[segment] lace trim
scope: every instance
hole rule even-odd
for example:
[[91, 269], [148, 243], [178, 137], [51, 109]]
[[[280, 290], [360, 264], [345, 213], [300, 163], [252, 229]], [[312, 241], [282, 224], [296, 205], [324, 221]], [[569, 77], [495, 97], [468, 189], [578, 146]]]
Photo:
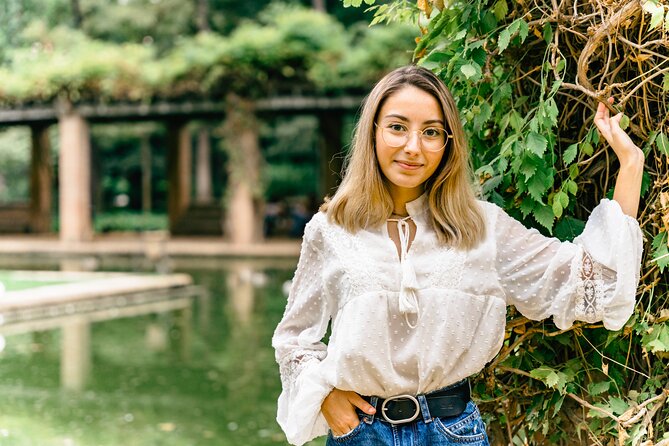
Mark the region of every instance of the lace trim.
[[322, 361], [326, 356], [326, 351], [318, 352], [311, 350], [299, 350], [293, 352], [285, 358], [279, 364], [280, 373], [282, 384], [284, 389], [291, 388], [293, 383], [295, 382], [302, 371], [311, 361]]
[[585, 251], [581, 263], [581, 269], [578, 278], [576, 290], [575, 315], [576, 319], [591, 323], [602, 320], [603, 316], [603, 293], [602, 266], [593, 260], [591, 256]]

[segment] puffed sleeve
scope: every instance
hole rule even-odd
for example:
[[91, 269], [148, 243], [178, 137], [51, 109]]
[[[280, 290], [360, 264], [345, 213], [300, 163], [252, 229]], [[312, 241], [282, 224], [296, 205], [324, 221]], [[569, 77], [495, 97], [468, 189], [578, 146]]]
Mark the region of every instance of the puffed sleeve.
[[557, 327], [561, 329], [569, 328], [577, 319], [591, 323], [602, 321], [608, 330], [620, 330], [633, 312], [640, 271], [643, 242], [638, 222], [624, 213], [616, 201], [604, 199], [592, 212], [581, 235], [572, 242], [562, 242], [557, 239], [543, 236], [535, 229], [528, 229], [498, 208], [494, 234], [496, 241], [496, 268], [508, 304], [514, 305], [523, 315], [534, 320], [541, 320], [552, 316]]
[[321, 252], [322, 236], [315, 218], [306, 226], [297, 268], [292, 283], [285, 312], [275, 331], [272, 341], [281, 376], [282, 390], [278, 402], [277, 420], [290, 444], [301, 445], [314, 438], [327, 433], [328, 427], [320, 409], [323, 401], [333, 388], [325, 380], [321, 371], [321, 364], [326, 355], [326, 346], [322, 341], [328, 326], [331, 311], [323, 286], [323, 257]]

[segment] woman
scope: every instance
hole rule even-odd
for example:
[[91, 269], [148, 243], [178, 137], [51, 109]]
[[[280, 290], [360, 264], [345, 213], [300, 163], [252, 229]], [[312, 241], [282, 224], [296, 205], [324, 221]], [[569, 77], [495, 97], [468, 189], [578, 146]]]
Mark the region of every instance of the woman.
[[[478, 372], [498, 353], [504, 338], [506, 306], [511, 304], [531, 320], [552, 317], [561, 330], [570, 327], [576, 319], [591, 322], [602, 320], [608, 329], [619, 330], [632, 314], [641, 261], [642, 237], [636, 218], [643, 166], [643, 153], [619, 127], [620, 115], [610, 118], [606, 106], [599, 104], [594, 122], [618, 156], [621, 166], [612, 200], [603, 200], [593, 211], [582, 234], [573, 243], [561, 242], [525, 228], [495, 205], [475, 200], [471, 187], [468, 149], [454, 101], [444, 84], [427, 69], [411, 66], [396, 69], [381, 80], [366, 99], [356, 130], [347, 170], [340, 188], [306, 227], [301, 253], [286, 310], [272, 340], [284, 387], [278, 403], [278, 421], [292, 444], [300, 445], [329, 431], [328, 444], [375, 445], [421, 444], [430, 445], [489, 444], [478, 409], [471, 400], [467, 377]], [[327, 344], [322, 341], [331, 320], [331, 335]]]

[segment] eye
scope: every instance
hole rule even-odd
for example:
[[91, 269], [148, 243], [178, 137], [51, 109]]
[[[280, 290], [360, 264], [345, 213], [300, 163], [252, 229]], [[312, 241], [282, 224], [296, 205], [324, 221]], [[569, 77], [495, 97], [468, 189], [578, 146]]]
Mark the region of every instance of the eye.
[[423, 130], [423, 135], [426, 137], [431, 138], [435, 138], [439, 137], [443, 134], [443, 130], [438, 128], [427, 128]]
[[406, 128], [404, 125], [397, 123], [392, 123], [388, 124], [387, 129], [393, 132], [398, 133], [402, 133], [406, 132]]

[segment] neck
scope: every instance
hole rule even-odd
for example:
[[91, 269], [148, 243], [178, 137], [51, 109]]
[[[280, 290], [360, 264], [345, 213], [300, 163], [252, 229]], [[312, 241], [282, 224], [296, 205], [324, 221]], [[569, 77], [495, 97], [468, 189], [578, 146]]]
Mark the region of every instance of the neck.
[[410, 189], [394, 188], [390, 190], [393, 203], [393, 215], [404, 217], [408, 215], [408, 212], [406, 208], [406, 204], [418, 198], [423, 192], [422, 188], [420, 189]]

